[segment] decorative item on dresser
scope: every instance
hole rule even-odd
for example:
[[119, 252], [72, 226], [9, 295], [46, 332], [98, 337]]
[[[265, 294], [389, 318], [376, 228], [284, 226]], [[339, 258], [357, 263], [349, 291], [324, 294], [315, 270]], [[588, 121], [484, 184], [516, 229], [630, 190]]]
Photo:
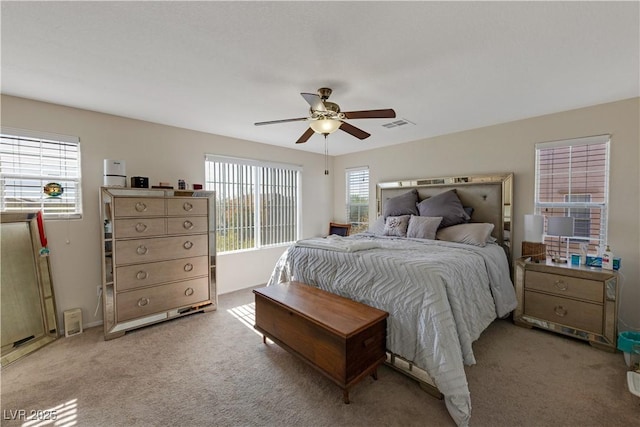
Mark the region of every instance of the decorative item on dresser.
[[551, 261], [544, 263], [532, 263], [526, 258], [521, 258], [516, 261], [515, 287], [518, 305], [514, 313], [514, 322], [520, 326], [541, 328], [589, 341], [592, 346], [614, 352], [616, 347], [618, 277], [616, 272], [582, 266], [567, 264], [557, 264]]
[[524, 218], [524, 239], [522, 242], [522, 257], [531, 257], [531, 260], [535, 262], [546, 261], [546, 246], [544, 243], [544, 216], [527, 214]]
[[562, 256], [561, 251], [561, 243], [562, 237], [567, 237], [567, 244], [566, 249], [568, 246], [568, 237], [574, 236], [574, 218], [572, 217], [551, 216], [547, 218], [547, 235], [554, 236], [558, 236], [558, 249], [551, 259], [554, 263], [567, 263], [567, 258]]
[[102, 292], [105, 339], [118, 338], [129, 330], [195, 312], [216, 310], [217, 298], [215, 276], [215, 198], [212, 192], [200, 192], [191, 197], [177, 197], [172, 190], [129, 189], [108, 187], [101, 187], [101, 212], [105, 230], [102, 234], [103, 274]]

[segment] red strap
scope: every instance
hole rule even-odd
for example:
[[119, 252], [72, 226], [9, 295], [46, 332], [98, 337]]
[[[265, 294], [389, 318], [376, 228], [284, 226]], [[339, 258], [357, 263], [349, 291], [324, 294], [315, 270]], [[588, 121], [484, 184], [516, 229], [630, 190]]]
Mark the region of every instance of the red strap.
[[37, 221], [39, 233], [40, 241], [41, 245], [46, 248], [47, 246], [47, 239], [45, 233], [43, 221], [42, 211], [38, 211], [37, 216]]

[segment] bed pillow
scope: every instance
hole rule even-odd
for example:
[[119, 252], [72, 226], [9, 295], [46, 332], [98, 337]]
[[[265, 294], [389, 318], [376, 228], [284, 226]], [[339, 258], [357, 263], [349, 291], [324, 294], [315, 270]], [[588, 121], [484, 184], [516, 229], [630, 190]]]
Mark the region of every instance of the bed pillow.
[[432, 217], [416, 216], [412, 215], [409, 220], [407, 231], [407, 238], [417, 238], [434, 240], [436, 237], [436, 233], [443, 217]]
[[383, 216], [379, 216], [373, 224], [371, 224], [368, 230], [368, 232], [376, 235], [383, 235], [385, 226], [385, 219]]
[[463, 208], [465, 212], [468, 215], [469, 219], [465, 222], [469, 222], [471, 219], [472, 215], [474, 211], [474, 209], [473, 207], [469, 207], [465, 206]]
[[400, 216], [388, 216], [385, 221], [385, 225], [383, 235], [387, 236], [391, 236], [406, 237], [407, 231], [410, 215], [404, 215]]
[[491, 233], [494, 228], [494, 224], [490, 223], [464, 223], [440, 229], [436, 234], [436, 239], [441, 240], [474, 245], [484, 247], [486, 243], [492, 241]]
[[466, 213], [460, 200], [455, 190], [449, 190], [426, 199], [422, 201], [417, 205], [420, 216], [435, 217], [443, 217], [440, 228], [448, 227], [454, 225], [463, 223], [469, 220], [470, 216]]
[[418, 215], [417, 202], [418, 204], [418, 193], [416, 189], [414, 189], [408, 192], [386, 200], [384, 208], [383, 217], [386, 218], [389, 216], [414, 215]]

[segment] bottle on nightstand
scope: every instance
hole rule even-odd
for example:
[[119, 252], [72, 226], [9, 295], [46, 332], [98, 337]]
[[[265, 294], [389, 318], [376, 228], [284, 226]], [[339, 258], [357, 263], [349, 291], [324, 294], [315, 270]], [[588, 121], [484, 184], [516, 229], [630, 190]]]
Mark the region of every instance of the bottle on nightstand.
[[610, 249], [608, 244], [605, 250], [602, 254], [602, 268], [605, 269], [609, 270], [613, 270], [613, 254]]

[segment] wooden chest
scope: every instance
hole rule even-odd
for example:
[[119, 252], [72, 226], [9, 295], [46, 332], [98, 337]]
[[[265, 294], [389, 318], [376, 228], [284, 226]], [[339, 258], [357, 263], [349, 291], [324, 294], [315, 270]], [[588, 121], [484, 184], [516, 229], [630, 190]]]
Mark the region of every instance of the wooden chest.
[[386, 360], [386, 312], [319, 289], [299, 282], [288, 282], [254, 290], [255, 298], [255, 328], [271, 340], [317, 369], [343, 389], [344, 402], [349, 403], [349, 389], [360, 380], [370, 374], [377, 379], [377, 367]]

